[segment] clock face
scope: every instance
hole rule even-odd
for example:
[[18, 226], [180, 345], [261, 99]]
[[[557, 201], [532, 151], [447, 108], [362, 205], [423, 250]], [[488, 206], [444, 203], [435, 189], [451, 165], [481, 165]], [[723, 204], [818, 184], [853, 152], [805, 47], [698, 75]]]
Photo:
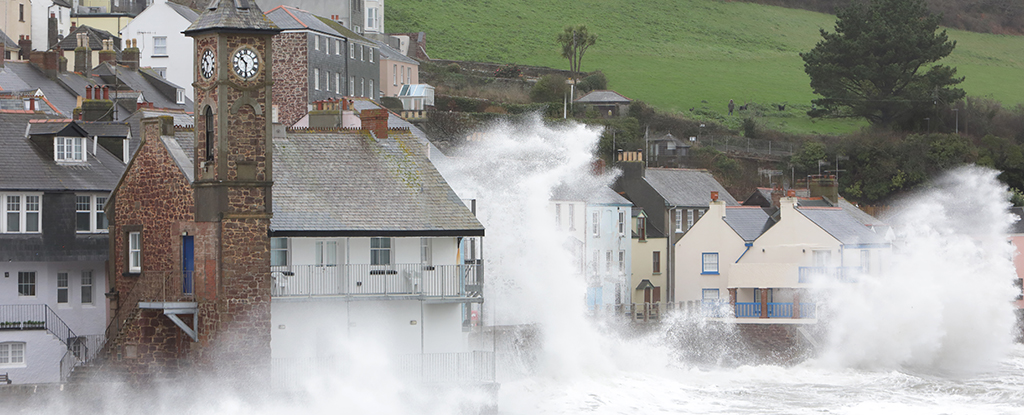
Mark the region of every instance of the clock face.
[[259, 59], [257, 53], [251, 49], [243, 47], [235, 52], [233, 56], [233, 64], [234, 72], [240, 77], [244, 79], [249, 79], [255, 76], [259, 67]]
[[204, 78], [209, 79], [213, 76], [214, 69], [215, 65], [215, 61], [214, 54], [212, 50], [206, 49], [202, 55], [201, 68], [201, 74]]

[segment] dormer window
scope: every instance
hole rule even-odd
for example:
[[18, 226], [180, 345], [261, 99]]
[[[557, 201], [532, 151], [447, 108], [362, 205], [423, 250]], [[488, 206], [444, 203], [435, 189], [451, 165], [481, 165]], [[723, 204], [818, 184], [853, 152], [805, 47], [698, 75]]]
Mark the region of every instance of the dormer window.
[[54, 157], [56, 161], [75, 162], [82, 162], [87, 160], [86, 152], [84, 150], [84, 137], [55, 137], [54, 150]]
[[185, 93], [184, 89], [176, 89], [176, 103], [179, 104], [185, 104]]

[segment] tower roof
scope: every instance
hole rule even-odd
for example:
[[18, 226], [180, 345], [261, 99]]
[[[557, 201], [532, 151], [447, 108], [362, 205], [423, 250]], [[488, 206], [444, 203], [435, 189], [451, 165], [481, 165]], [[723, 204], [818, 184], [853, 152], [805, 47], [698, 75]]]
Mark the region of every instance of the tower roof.
[[262, 32], [276, 33], [281, 30], [267, 18], [254, 1], [250, 0], [211, 0], [210, 5], [183, 33], [189, 36], [193, 36], [199, 33], [212, 30], [227, 31]]

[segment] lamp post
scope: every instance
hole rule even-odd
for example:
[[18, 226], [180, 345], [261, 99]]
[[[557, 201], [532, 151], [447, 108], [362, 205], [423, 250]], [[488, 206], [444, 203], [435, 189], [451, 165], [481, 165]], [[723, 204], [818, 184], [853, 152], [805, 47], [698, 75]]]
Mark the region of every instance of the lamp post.
[[955, 114], [955, 130], [957, 134], [958, 135], [959, 135], [958, 120], [958, 108], [955, 108], [951, 110], [953, 110]]

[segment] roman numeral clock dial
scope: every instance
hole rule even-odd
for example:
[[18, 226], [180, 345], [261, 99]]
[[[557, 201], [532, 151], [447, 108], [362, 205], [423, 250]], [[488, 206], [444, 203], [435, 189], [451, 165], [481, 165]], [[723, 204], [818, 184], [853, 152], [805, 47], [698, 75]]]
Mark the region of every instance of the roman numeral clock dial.
[[259, 70], [259, 59], [257, 53], [251, 49], [243, 47], [237, 50], [233, 56], [233, 67], [235, 74], [242, 78], [247, 80], [253, 78]]
[[204, 78], [209, 79], [213, 76], [215, 65], [215, 59], [213, 51], [207, 48], [202, 55], [201, 66], [201, 73]]

